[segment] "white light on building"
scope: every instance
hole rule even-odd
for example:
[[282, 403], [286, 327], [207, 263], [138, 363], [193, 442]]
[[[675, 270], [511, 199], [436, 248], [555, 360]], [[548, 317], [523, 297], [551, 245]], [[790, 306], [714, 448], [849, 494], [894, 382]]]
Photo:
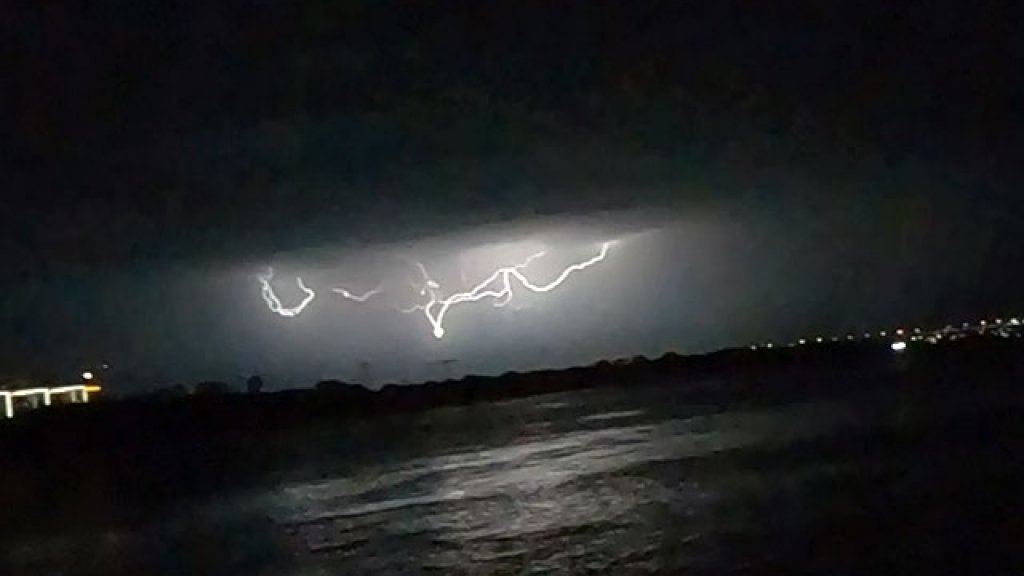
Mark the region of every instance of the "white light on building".
[[906, 342], [902, 341], [895, 341], [890, 345], [891, 349], [895, 352], [900, 352], [904, 351], [907, 347]]

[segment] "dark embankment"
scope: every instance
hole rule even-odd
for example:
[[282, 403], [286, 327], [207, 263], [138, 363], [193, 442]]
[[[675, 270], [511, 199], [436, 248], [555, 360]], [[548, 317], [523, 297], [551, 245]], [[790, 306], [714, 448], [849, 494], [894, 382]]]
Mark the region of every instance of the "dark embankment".
[[[883, 387], [899, 387], [923, 398], [952, 393], [969, 397], [992, 390], [971, 390], [975, 386], [1001, 386], [1000, 394], [1019, 395], [1011, 386], [1024, 372], [1024, 341], [1016, 339], [978, 338], [944, 344], [911, 346], [904, 354], [894, 354], [885, 343], [820, 345], [768, 350], [729, 350], [702, 356], [669, 355], [653, 360], [639, 358], [584, 367], [400, 386], [388, 385], [377, 391], [339, 382], [320, 382], [315, 389], [250, 395], [214, 393], [171, 398], [138, 398], [28, 412], [0, 426], [0, 535], [100, 525], [129, 525], [182, 502], [255, 485], [302, 457], [294, 448], [318, 436], [310, 431], [332, 429], [349, 436], [349, 429], [406, 421], [409, 413], [442, 406], [463, 405], [594, 387], [673, 387], [677, 401], [730, 406], [782, 402], [832, 395], [867, 395]], [[345, 449], [375, 451], [388, 439], [370, 434]]]

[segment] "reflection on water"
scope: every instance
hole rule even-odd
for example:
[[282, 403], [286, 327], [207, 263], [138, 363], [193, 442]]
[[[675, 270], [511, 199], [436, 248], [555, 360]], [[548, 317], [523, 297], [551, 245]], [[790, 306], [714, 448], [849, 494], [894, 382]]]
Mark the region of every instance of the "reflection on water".
[[[264, 502], [272, 517], [291, 534], [296, 551], [334, 568], [362, 571], [396, 570], [413, 565], [451, 571], [473, 566], [483, 574], [503, 570], [519, 571], [528, 564], [531, 570], [571, 569], [584, 559], [588, 569], [607, 569], [654, 553], [670, 530], [684, 542], [696, 543], [709, 528], [707, 512], [726, 486], [706, 483], [685, 473], [686, 462], [744, 447], [763, 445], [781, 446], [855, 422], [836, 405], [806, 404], [769, 411], [732, 412], [644, 422], [641, 409], [602, 412], [580, 416], [575, 420], [603, 427], [548, 434], [525, 442], [414, 459], [361, 475], [283, 486]], [[691, 530], [679, 524], [693, 522]]]
[[[775, 572], [794, 565], [827, 574], [831, 564], [813, 565], [818, 550], [860, 561], [885, 548], [872, 543], [876, 529], [899, 521], [918, 526], [916, 503], [946, 473], [944, 499], [962, 492], [954, 479], [962, 470], [975, 470], [994, 460], [978, 450], [992, 444], [956, 431], [954, 439], [973, 442], [957, 448], [951, 437], [928, 432], [928, 442], [897, 450], [919, 428], [968, 419], [966, 404], [901, 400], [897, 393], [885, 398], [833, 399], [759, 407], [694, 406], [657, 391], [586, 391], [445, 410], [348, 426], [319, 437], [313, 433], [291, 440], [302, 445], [303, 460], [252, 489], [186, 507], [146, 526], [130, 529], [97, 528], [93, 533], [34, 538], [5, 545], [6, 573], [288, 575], [387, 573], [679, 573]], [[973, 468], [956, 466], [951, 477], [933, 462], [954, 461], [950, 450], [979, 454]], [[959, 534], [963, 517], [958, 515], [952, 529]], [[860, 541], [849, 537], [861, 525]]]

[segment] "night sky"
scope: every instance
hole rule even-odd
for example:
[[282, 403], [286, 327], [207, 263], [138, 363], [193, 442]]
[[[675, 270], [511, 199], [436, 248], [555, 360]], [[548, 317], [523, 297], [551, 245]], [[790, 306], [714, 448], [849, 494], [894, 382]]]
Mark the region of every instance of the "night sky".
[[[907, 324], [959, 322], [984, 315], [1023, 313], [1024, 44], [1018, 31], [1022, 16], [1013, 3], [932, 1], [915, 10], [893, 2], [703, 2], [639, 3], [543, 2], [261, 2], [182, 5], [134, 0], [97, 8], [55, 2], [4, 9], [0, 239], [0, 374], [69, 379], [86, 367], [109, 361], [120, 393], [207, 378], [237, 382], [251, 373], [265, 374], [269, 387], [302, 386], [326, 377], [416, 381], [445, 375], [441, 360], [456, 359], [455, 374], [574, 364], [608, 357], [702, 351], [769, 338], [779, 340]], [[530, 247], [546, 247], [552, 260], [538, 269], [587, 257], [602, 240], [620, 240], [601, 265], [581, 272], [557, 293], [531, 296], [506, 309], [480, 303], [451, 312], [449, 337], [437, 342], [423, 319], [393, 310], [416, 296], [408, 284], [415, 260], [426, 261], [448, 287], [520, 260]], [[384, 281], [395, 289], [389, 298], [368, 306], [320, 295], [299, 318], [280, 318], [266, 309], [256, 278], [269, 265], [282, 300], [296, 301], [295, 276], [368, 290]]]

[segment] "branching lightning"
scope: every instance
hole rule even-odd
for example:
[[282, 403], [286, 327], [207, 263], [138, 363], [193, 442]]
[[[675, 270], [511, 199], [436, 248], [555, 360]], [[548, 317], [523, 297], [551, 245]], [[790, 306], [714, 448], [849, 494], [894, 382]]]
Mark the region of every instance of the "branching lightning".
[[440, 296], [440, 285], [431, 278], [425, 267], [420, 263], [415, 263], [423, 276], [423, 285], [418, 288], [419, 294], [430, 297], [428, 302], [400, 310], [408, 313], [422, 311], [430, 324], [434, 336], [439, 339], [445, 335], [444, 320], [446, 313], [455, 305], [468, 302], [475, 302], [488, 298], [493, 298], [497, 307], [505, 306], [511, 299], [513, 290], [511, 279], [515, 278], [522, 286], [535, 293], [546, 293], [556, 288], [575, 272], [583, 270], [603, 260], [613, 242], [603, 242], [598, 254], [586, 260], [568, 266], [553, 280], [544, 284], [534, 283], [522, 272], [535, 260], [546, 255], [544, 251], [535, 253], [519, 264], [498, 269], [470, 290], [452, 294], [446, 297]]
[[383, 290], [382, 286], [379, 286], [362, 294], [355, 294], [344, 288], [338, 287], [330, 288], [333, 293], [338, 294], [347, 299], [359, 302], [365, 302], [372, 297], [378, 294]]
[[[471, 289], [443, 296], [441, 285], [431, 277], [425, 266], [419, 262], [413, 262], [422, 277], [421, 283], [412, 284], [413, 290], [420, 296], [427, 298], [426, 302], [406, 307], [395, 307], [403, 313], [422, 312], [431, 326], [433, 335], [440, 340], [445, 335], [444, 320], [449, 310], [455, 305], [492, 299], [494, 307], [504, 307], [511, 302], [513, 295], [513, 278], [525, 289], [535, 293], [545, 293], [553, 290], [564, 283], [574, 273], [583, 270], [605, 259], [614, 241], [609, 241], [601, 244], [597, 254], [585, 260], [567, 266], [551, 281], [539, 284], [526, 276], [525, 271], [534, 261], [545, 256], [546, 252], [542, 251], [532, 254], [521, 263], [497, 269]], [[269, 267], [266, 273], [258, 276], [263, 300], [271, 311], [283, 317], [295, 317], [301, 314], [316, 297], [316, 292], [305, 285], [301, 277], [295, 277], [296, 285], [305, 294], [297, 305], [289, 307], [282, 304], [271, 283], [275, 272]], [[338, 286], [330, 288], [331, 292], [350, 300], [363, 303], [384, 290], [383, 284], [360, 295], [342, 287]]]
[[291, 307], [285, 307], [277, 296], [270, 283], [273, 278], [274, 273], [272, 268], [268, 268], [267, 273], [257, 276], [261, 286], [261, 294], [269, 309], [273, 312], [285, 317], [295, 317], [302, 313], [305, 308], [315, 299], [316, 293], [305, 285], [301, 277], [296, 277], [296, 283], [299, 288], [305, 295], [298, 305]]

